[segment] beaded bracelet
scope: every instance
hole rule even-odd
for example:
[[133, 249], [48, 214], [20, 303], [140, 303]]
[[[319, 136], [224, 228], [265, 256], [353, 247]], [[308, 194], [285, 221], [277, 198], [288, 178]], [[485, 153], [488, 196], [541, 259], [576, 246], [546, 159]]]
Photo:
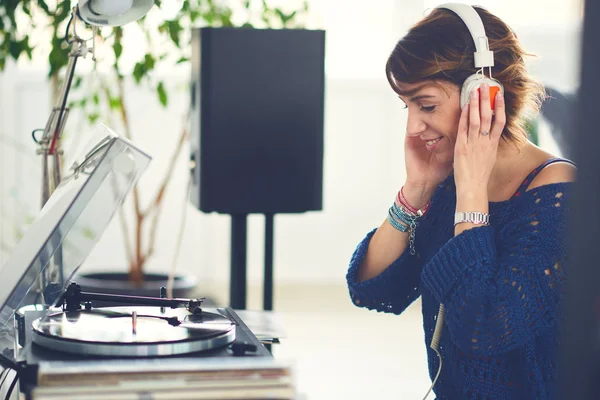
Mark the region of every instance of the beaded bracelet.
[[388, 209], [388, 222], [396, 229], [402, 232], [409, 232], [409, 247], [411, 255], [415, 255], [416, 251], [414, 245], [417, 220], [426, 214], [430, 206], [430, 201], [423, 208], [419, 209], [411, 206], [405, 198], [401, 188], [397, 195], [393, 205]]
[[402, 206], [406, 209], [411, 213], [416, 215], [421, 216], [425, 215], [429, 209], [431, 202], [429, 202], [421, 209], [420, 210], [410, 205], [406, 199], [403, 193], [403, 186], [400, 191], [398, 193], [396, 199], [396, 203]]
[[408, 232], [409, 230], [409, 224], [405, 222], [406, 221], [400, 219], [395, 215], [394, 206], [391, 206], [388, 212], [388, 222], [396, 229], [401, 232]]

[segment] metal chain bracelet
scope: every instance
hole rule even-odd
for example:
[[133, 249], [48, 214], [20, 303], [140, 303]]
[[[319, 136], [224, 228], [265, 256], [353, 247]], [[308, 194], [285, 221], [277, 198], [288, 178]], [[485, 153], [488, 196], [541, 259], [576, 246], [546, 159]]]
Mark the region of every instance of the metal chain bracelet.
[[415, 235], [415, 233], [417, 224], [416, 222], [417, 218], [413, 218], [410, 224], [409, 229], [409, 246], [410, 254], [414, 256], [416, 254], [415, 245], [414, 247], [416, 233]]
[[402, 232], [408, 232], [409, 248], [410, 254], [414, 256], [416, 253], [415, 243], [417, 220], [424, 216], [430, 208], [431, 203], [429, 202], [423, 207], [419, 209], [411, 206], [405, 198], [401, 189], [397, 195], [393, 205], [390, 208], [388, 214], [388, 220], [394, 228]]

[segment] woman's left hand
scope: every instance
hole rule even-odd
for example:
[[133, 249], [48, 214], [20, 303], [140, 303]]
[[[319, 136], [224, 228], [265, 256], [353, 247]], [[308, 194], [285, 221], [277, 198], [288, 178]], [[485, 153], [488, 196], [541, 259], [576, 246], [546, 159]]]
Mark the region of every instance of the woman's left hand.
[[454, 155], [454, 173], [458, 200], [462, 197], [470, 198], [483, 196], [487, 200], [487, 188], [489, 179], [496, 160], [499, 141], [506, 122], [505, 103], [502, 95], [499, 90], [495, 99], [495, 115], [493, 119], [490, 104], [490, 93], [488, 84], [483, 84], [481, 88], [481, 97], [476, 89], [471, 94], [470, 102], [462, 110], [459, 123]]

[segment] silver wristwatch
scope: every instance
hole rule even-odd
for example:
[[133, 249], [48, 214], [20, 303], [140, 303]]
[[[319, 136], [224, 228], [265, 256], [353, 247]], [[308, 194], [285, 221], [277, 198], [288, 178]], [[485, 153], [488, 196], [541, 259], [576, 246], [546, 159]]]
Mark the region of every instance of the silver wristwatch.
[[461, 223], [471, 223], [477, 225], [489, 225], [489, 219], [490, 215], [485, 213], [479, 212], [456, 212], [455, 215], [454, 225]]

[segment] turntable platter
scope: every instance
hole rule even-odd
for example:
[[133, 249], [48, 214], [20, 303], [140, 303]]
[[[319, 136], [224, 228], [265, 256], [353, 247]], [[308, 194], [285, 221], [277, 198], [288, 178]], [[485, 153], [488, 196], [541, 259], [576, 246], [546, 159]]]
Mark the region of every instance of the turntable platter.
[[68, 312], [56, 312], [34, 321], [32, 339], [34, 343], [53, 350], [85, 355], [114, 356], [165, 356], [183, 354], [213, 349], [227, 345], [235, 340], [235, 323], [221, 314], [203, 311], [200, 315], [195, 315], [182, 308], [167, 309], [162, 313], [159, 307], [112, 307]]

